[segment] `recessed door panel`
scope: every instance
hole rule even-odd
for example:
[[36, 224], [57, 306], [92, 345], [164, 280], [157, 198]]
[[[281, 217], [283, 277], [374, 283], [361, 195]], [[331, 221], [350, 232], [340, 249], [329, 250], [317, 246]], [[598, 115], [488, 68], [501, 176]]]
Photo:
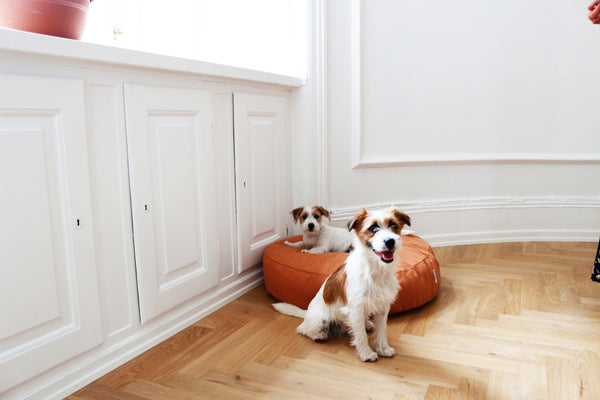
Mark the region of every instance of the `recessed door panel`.
[[196, 296], [218, 284], [217, 247], [210, 234], [215, 231], [214, 204], [212, 192], [214, 168], [212, 150], [212, 95], [209, 91], [132, 85], [126, 85], [126, 109], [134, 226], [134, 238], [142, 323]]
[[284, 122], [285, 100], [280, 96], [245, 93], [235, 93], [234, 106], [236, 169], [236, 179], [238, 206], [238, 215], [239, 271], [241, 272], [260, 263], [264, 249], [269, 244], [282, 238], [286, 221], [282, 216], [289, 194], [289, 187], [285, 183], [287, 179], [289, 158], [287, 151], [287, 135]]
[[2, 193], [0, 197], [0, 266], [0, 376], [0, 393], [100, 343], [102, 338], [92, 230], [89, 174], [88, 169], [82, 81], [76, 80], [0, 75], [0, 186]]
[[152, 166], [156, 171], [155, 194], [155, 210], [161, 215], [157, 215], [157, 246], [159, 273], [159, 291], [163, 291], [174, 279], [196, 271], [196, 265], [201, 259], [200, 248], [201, 240], [198, 229], [200, 209], [198, 169], [195, 165], [193, 117], [179, 117], [180, 121], [161, 121], [165, 117], [151, 117], [150, 125], [154, 135], [153, 159], [158, 161]]
[[276, 114], [265, 114], [259, 115], [247, 115], [250, 129], [249, 136], [251, 150], [249, 155], [250, 161], [251, 202], [253, 206], [251, 209], [253, 213], [252, 219], [252, 234], [253, 244], [264, 238], [276, 235], [277, 216], [276, 197], [277, 182], [276, 177], [276, 164], [275, 160], [277, 136]]

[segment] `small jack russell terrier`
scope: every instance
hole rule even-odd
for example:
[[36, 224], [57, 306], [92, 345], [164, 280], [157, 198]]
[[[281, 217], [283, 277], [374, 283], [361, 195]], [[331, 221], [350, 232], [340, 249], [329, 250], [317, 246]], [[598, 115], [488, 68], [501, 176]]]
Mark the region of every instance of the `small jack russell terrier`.
[[[375, 361], [380, 357], [392, 357], [396, 351], [389, 345], [387, 339], [387, 318], [391, 305], [395, 300], [400, 287], [395, 274], [400, 261], [398, 254], [402, 244], [401, 232], [404, 226], [411, 223], [409, 216], [391, 207], [381, 211], [369, 212], [363, 209], [349, 224], [349, 230], [355, 233], [352, 251], [344, 264], [328, 277], [310, 303], [306, 311], [287, 303], [277, 303], [272, 306], [281, 313], [305, 319], [295, 330], [316, 341], [326, 341], [340, 326], [345, 325], [351, 336], [351, 344], [356, 347], [359, 359], [363, 361]], [[373, 348], [370, 347], [367, 332], [372, 326]]]
[[328, 252], [345, 252], [350, 249], [353, 239], [352, 233], [346, 229], [329, 226], [324, 222], [324, 217], [329, 218], [330, 212], [321, 206], [310, 207], [307, 206], [294, 209], [291, 213], [296, 223], [301, 225], [303, 232], [303, 240], [295, 243], [285, 241], [284, 244], [292, 247], [303, 248], [302, 253], [320, 254]]

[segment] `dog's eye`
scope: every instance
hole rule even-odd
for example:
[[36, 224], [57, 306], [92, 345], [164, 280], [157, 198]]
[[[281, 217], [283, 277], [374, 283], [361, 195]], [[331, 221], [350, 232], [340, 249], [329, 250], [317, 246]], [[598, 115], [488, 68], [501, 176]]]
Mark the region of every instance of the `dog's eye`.
[[379, 230], [379, 225], [376, 223], [375, 223], [371, 225], [368, 229], [371, 233], [374, 233]]
[[398, 225], [394, 223], [390, 223], [388, 226], [389, 229], [393, 231], [396, 231], [398, 229]]
[[301, 219], [304, 220], [309, 216], [306, 214], [305, 214], [301, 216]]
[[316, 214], [312, 216], [314, 217], [314, 218], [318, 220], [320, 216], [321, 215]]

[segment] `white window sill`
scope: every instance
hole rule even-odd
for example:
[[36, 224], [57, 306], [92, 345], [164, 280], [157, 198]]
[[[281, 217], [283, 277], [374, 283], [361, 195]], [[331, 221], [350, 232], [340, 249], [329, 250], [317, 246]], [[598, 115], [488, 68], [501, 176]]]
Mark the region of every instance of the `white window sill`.
[[0, 52], [12, 52], [48, 56], [123, 66], [209, 76], [272, 84], [294, 88], [305, 85], [305, 80], [300, 78], [241, 68], [144, 52], [101, 45], [50, 36], [31, 33], [4, 28], [0, 28]]

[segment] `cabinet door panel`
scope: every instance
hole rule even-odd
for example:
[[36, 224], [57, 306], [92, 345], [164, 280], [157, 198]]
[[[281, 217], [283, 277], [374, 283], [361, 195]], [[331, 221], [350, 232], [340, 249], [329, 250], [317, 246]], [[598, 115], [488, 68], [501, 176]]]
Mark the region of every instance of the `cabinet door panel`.
[[285, 102], [283, 96], [265, 95], [237, 92], [234, 98], [234, 111], [236, 166], [236, 178], [238, 205], [239, 248], [240, 272], [245, 270], [261, 262], [262, 253], [267, 245], [283, 237], [285, 220], [282, 216], [289, 194], [289, 187], [285, 184], [288, 174], [289, 157], [287, 151], [287, 136], [284, 121]]
[[212, 95], [209, 91], [154, 87], [139, 85], [126, 85], [126, 108], [134, 225], [134, 238], [142, 323], [218, 284], [217, 246], [212, 235], [215, 231], [214, 204], [212, 193], [214, 169], [212, 151]]
[[91, 210], [82, 82], [75, 80], [0, 75], [0, 186], [2, 190], [0, 198], [0, 269], [2, 276], [0, 282], [0, 393], [100, 343], [102, 338], [91, 220]]

